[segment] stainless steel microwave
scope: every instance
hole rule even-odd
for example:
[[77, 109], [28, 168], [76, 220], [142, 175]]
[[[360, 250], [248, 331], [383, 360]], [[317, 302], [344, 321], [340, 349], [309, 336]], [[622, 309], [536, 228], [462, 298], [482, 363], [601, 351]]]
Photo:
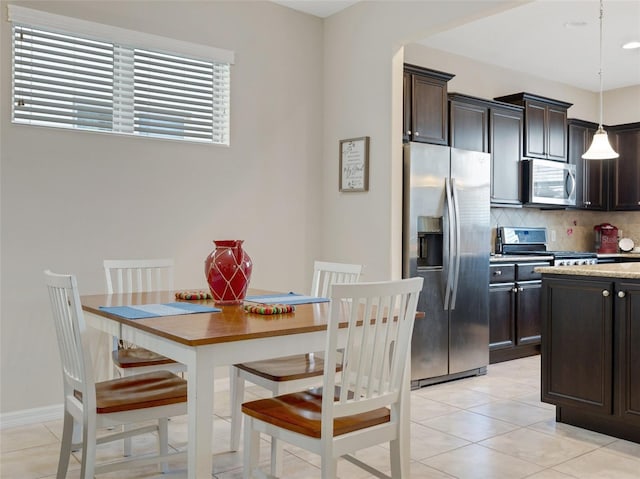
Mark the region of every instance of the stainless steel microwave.
[[522, 161], [523, 173], [523, 204], [571, 206], [576, 205], [576, 170], [575, 165], [561, 162], [538, 159], [526, 159]]

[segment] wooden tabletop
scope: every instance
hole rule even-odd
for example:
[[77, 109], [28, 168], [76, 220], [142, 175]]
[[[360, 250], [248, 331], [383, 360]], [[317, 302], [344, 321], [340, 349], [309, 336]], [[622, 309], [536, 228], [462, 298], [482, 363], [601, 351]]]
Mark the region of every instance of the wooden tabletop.
[[[263, 315], [246, 313], [242, 305], [230, 306], [216, 306], [212, 300], [187, 301], [191, 303], [220, 307], [222, 312], [189, 314], [131, 320], [102, 311], [99, 306], [112, 306], [177, 302], [174, 293], [165, 291], [148, 293], [86, 295], [81, 297], [83, 310], [172, 340], [184, 344], [192, 346], [244, 340], [264, 337], [288, 335], [322, 330], [326, 330], [330, 307], [330, 302], [297, 305], [294, 313], [275, 315]], [[249, 294], [264, 294], [268, 291], [252, 290]]]

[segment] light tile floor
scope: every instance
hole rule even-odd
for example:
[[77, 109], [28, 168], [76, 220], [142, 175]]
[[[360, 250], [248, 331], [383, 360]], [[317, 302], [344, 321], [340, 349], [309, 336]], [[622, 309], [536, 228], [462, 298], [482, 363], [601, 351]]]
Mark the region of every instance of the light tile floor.
[[[432, 386], [412, 392], [411, 457], [411, 477], [423, 479], [640, 479], [640, 444], [630, 442], [555, 422], [553, 406], [539, 402], [540, 358], [536, 356], [489, 366], [487, 375]], [[55, 478], [62, 421], [54, 421], [1, 431], [0, 477], [4, 479]], [[242, 453], [228, 453], [230, 416], [228, 391], [216, 392], [216, 408], [214, 412], [214, 466], [212, 477], [220, 479], [242, 478]], [[284, 477], [300, 479], [320, 477], [318, 457], [294, 446], [285, 446]], [[171, 472], [165, 475], [159, 474], [154, 466], [98, 476], [107, 479], [169, 479], [186, 477], [185, 462], [170, 464]], [[388, 447], [376, 446], [360, 452], [360, 459], [389, 473]], [[187, 430], [185, 416], [170, 421], [170, 439], [172, 447], [182, 449], [186, 446]], [[346, 461], [340, 461], [338, 472], [341, 478], [360, 479], [373, 477]], [[117, 459], [121, 451], [121, 444], [114, 443], [99, 447], [99, 460]], [[155, 437], [148, 435], [134, 441], [135, 450], [142, 451], [155, 449]], [[68, 479], [79, 478], [79, 463], [76, 458], [71, 464]], [[248, 393], [257, 397], [267, 393], [256, 387], [249, 387]], [[268, 458], [268, 447], [262, 447], [262, 458]]]

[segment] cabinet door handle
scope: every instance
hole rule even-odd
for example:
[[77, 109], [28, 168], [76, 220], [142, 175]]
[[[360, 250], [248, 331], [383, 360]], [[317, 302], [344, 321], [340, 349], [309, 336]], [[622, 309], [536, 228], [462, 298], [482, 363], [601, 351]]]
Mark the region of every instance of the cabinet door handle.
[[619, 291], [617, 294], [619, 298], [624, 298], [626, 295], [627, 294], [623, 291]]
[[494, 275], [498, 276], [502, 275], [502, 271], [500, 270], [498, 270], [494, 272]]
[[591, 204], [591, 202], [589, 201], [585, 201], [584, 204], [586, 206], [590, 206]]
[[517, 287], [513, 287], [512, 290], [513, 293], [517, 293], [518, 292], [518, 288]]
[[519, 287], [518, 290], [519, 292], [523, 292], [524, 290], [524, 288], [523, 287]]
[[411, 130], [407, 130], [407, 135], [411, 135]]
[[602, 292], [602, 296], [604, 297], [608, 297], [610, 294], [611, 293], [607, 290], [603, 290]]
[[415, 134], [415, 136], [419, 136], [420, 135], [419, 132], [416, 131]]

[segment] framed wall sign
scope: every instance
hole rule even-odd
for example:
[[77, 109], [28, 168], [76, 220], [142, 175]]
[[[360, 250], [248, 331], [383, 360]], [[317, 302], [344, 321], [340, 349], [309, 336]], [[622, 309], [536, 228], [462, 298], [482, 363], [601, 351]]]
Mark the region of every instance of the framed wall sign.
[[369, 136], [357, 138], [340, 140], [340, 158], [339, 165], [340, 169], [339, 180], [339, 190], [342, 192], [357, 192], [368, 191], [369, 161]]

